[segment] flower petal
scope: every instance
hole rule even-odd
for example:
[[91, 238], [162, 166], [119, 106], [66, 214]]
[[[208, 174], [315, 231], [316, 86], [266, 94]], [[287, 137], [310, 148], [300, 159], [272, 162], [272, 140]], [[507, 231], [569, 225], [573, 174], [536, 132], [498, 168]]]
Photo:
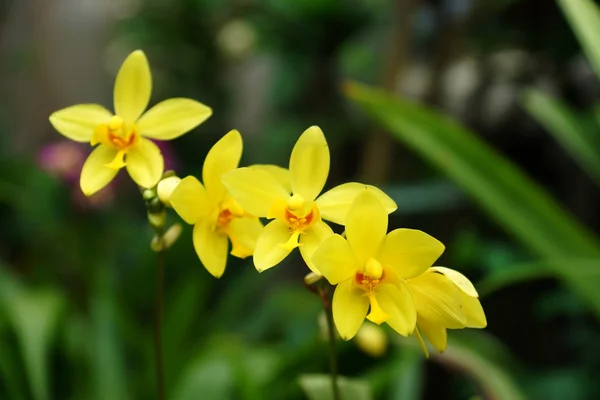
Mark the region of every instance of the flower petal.
[[242, 154], [243, 145], [240, 133], [236, 130], [231, 130], [212, 146], [205, 159], [202, 172], [204, 184], [209, 195], [214, 202], [218, 205], [223, 200], [227, 191], [221, 180], [224, 174], [237, 168]]
[[386, 235], [388, 222], [388, 215], [378, 197], [369, 190], [365, 188], [356, 198], [346, 218], [346, 235], [349, 245], [356, 255], [360, 264], [364, 265], [367, 260], [377, 255]]
[[194, 176], [186, 176], [177, 186], [171, 195], [170, 200], [171, 205], [180, 217], [189, 224], [195, 224], [203, 217], [210, 213], [214, 208], [207, 195], [206, 191], [200, 182]]
[[333, 235], [333, 231], [327, 224], [322, 221], [318, 221], [305, 233], [300, 236], [299, 243], [300, 244], [299, 249], [302, 256], [309, 269], [317, 274], [322, 275], [319, 269], [315, 265], [312, 259], [314, 253], [324, 240]]
[[433, 324], [441, 325], [447, 328], [456, 329], [464, 328], [467, 322], [467, 318], [462, 306], [461, 292], [452, 281], [441, 274], [433, 271], [428, 271], [423, 274], [413, 279], [408, 280], [408, 284], [413, 297], [418, 314], [420, 319], [424, 319]]
[[293, 148], [290, 160], [289, 168], [291, 176], [292, 193], [301, 195], [306, 200], [314, 200], [322, 190], [324, 186], [328, 176], [330, 164], [330, 156], [328, 146], [323, 133], [320, 128], [316, 126], [312, 126], [305, 131], [300, 137]]
[[292, 193], [291, 182], [291, 176], [289, 170], [285, 168], [276, 165], [266, 164], [255, 164], [248, 167], [262, 169], [274, 176], [277, 181], [281, 184], [288, 193]]
[[418, 324], [418, 328], [420, 331], [433, 346], [440, 352], [444, 352], [447, 346], [447, 332], [445, 327], [438, 325], [432, 324], [425, 320], [419, 319]]
[[479, 297], [477, 292], [474, 286], [470, 280], [465, 276], [461, 273], [455, 270], [449, 268], [436, 266], [429, 269], [439, 272], [445, 275], [449, 279], [465, 293], [469, 296], [477, 298]]
[[241, 258], [245, 258], [252, 255], [254, 252], [258, 238], [262, 232], [263, 226], [258, 218], [234, 218], [229, 224], [228, 231], [228, 235], [232, 245], [231, 255]]
[[188, 132], [198, 126], [212, 115], [212, 110], [203, 104], [191, 99], [183, 98], [173, 98], [160, 102], [151, 108], [141, 116], [136, 124], [142, 135], [149, 138], [161, 140], [170, 140], [178, 137]]
[[158, 182], [162, 176], [164, 169], [164, 160], [159, 148], [151, 141], [142, 137], [140, 141], [135, 147], [128, 150], [126, 156], [126, 167], [134, 182], [140, 186], [146, 188], [154, 187]]
[[363, 290], [355, 286], [352, 280], [347, 280], [337, 285], [333, 297], [332, 308], [334, 321], [339, 334], [345, 340], [349, 340], [353, 338], [360, 328], [364, 321], [369, 307], [369, 299], [365, 296]]
[[464, 313], [465, 313], [467, 318], [466, 327], [471, 328], [485, 328], [487, 325], [487, 320], [484, 311], [478, 298], [472, 297], [462, 292], [461, 296]]
[[278, 220], [274, 220], [265, 226], [257, 241], [253, 259], [256, 268], [258, 272], [262, 272], [276, 265], [289, 255], [292, 249], [281, 245], [287, 242], [292, 234], [284, 222]]
[[117, 75], [114, 90], [114, 105], [116, 114], [120, 116], [127, 123], [131, 123], [135, 122], [146, 108], [150, 99], [152, 86], [151, 74], [146, 56], [141, 50], [136, 50], [129, 55], [123, 63]]
[[347, 215], [357, 195], [366, 189], [372, 191], [382, 203], [388, 214], [394, 212], [397, 208], [396, 203], [386, 194], [377, 187], [354, 182], [342, 184], [337, 186], [323, 194], [315, 201], [320, 210], [322, 218], [340, 225], [345, 225]]
[[443, 252], [445, 248], [441, 242], [429, 235], [419, 230], [407, 229], [396, 229], [387, 234], [380, 252], [377, 259], [383, 264], [392, 269], [398, 277], [407, 279], [415, 277], [425, 272], [440, 256]]
[[264, 170], [257, 168], [247, 168], [239, 168], [223, 175], [222, 181], [230, 194], [240, 205], [245, 210], [251, 214], [260, 217], [267, 217], [271, 206], [278, 201], [285, 201], [290, 195], [273, 176]]
[[352, 278], [359, 269], [359, 264], [351, 250], [347, 241], [341, 235], [335, 234], [323, 241], [313, 255], [312, 260], [314, 265], [327, 280], [333, 285]]
[[415, 329], [417, 317], [417, 312], [413, 298], [409, 289], [404, 281], [398, 281], [394, 283], [381, 284], [376, 286], [376, 297], [382, 310], [389, 316], [385, 322], [397, 332], [404, 336], [409, 336]]
[[72, 140], [79, 142], [90, 142], [93, 135], [94, 131], [98, 125], [106, 123], [113, 114], [102, 106], [95, 104], [82, 104], [65, 108], [55, 112], [49, 116], [49, 120], [55, 129], [64, 136]]
[[94, 149], [85, 162], [82, 168], [80, 179], [80, 185], [83, 193], [88, 197], [103, 188], [115, 177], [119, 170], [110, 168], [106, 166], [108, 164], [114, 159], [118, 151], [114, 148], [102, 145], [99, 145]]
[[217, 278], [221, 277], [225, 270], [228, 251], [228, 241], [226, 235], [216, 232], [213, 223], [207, 219], [205, 219], [194, 225], [193, 234], [193, 241], [196, 252], [201, 262], [210, 274]]

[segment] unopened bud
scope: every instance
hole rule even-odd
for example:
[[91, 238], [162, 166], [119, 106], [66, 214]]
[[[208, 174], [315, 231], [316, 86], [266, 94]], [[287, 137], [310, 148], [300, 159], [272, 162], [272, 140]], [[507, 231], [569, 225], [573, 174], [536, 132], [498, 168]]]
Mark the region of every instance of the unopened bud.
[[152, 240], [151, 245], [151, 249], [156, 252], [170, 248], [178, 239], [182, 231], [182, 224], [176, 223], [169, 228], [162, 237], [162, 241], [159, 236], [155, 236]]
[[156, 212], [148, 212], [147, 217], [148, 215], [148, 220], [150, 224], [153, 228], [157, 230], [161, 230], [165, 225], [166, 221], [166, 212], [163, 208], [163, 210]]
[[314, 284], [319, 281], [324, 277], [313, 272], [311, 272], [304, 277], [305, 284], [310, 285]]
[[165, 178], [160, 181], [157, 186], [157, 190], [158, 198], [167, 206], [171, 206], [170, 201], [171, 196], [173, 192], [178, 185], [181, 181], [180, 177], [174, 176], [169, 177]]
[[388, 342], [387, 337], [382, 328], [377, 325], [371, 323], [365, 322], [357, 333], [354, 339], [357, 347], [365, 353], [373, 357], [381, 357], [386, 351]]

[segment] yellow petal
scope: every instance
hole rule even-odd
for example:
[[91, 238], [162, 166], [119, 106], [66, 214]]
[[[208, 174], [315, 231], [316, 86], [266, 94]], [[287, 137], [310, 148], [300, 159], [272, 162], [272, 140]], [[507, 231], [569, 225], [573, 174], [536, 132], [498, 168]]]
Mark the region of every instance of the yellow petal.
[[353, 280], [347, 280], [337, 285], [333, 297], [332, 308], [334, 321], [339, 334], [345, 340], [350, 340], [357, 333], [365, 319], [369, 306], [369, 299], [364, 295], [364, 291], [354, 285]]
[[461, 294], [461, 298], [464, 312], [466, 315], [467, 320], [466, 323], [466, 327], [471, 328], [484, 328], [487, 326], [487, 322], [485, 314], [480, 302], [477, 298], [469, 296], [463, 292]]
[[260, 217], [266, 217], [269, 212], [271, 206], [279, 201], [284, 201], [290, 197], [289, 194], [273, 176], [260, 168], [238, 168], [223, 175], [222, 181], [229, 193], [240, 205], [245, 210], [251, 214]]
[[131, 123], [135, 122], [146, 108], [150, 99], [152, 86], [151, 75], [147, 59], [144, 53], [140, 50], [136, 50], [129, 55], [123, 63], [117, 75], [114, 90], [114, 101], [115, 113], [121, 117], [127, 123]]
[[312, 126], [305, 131], [299, 138], [294, 147], [291, 155], [289, 168], [291, 176], [292, 193], [301, 195], [306, 200], [314, 200], [322, 190], [328, 176], [330, 164], [330, 158], [328, 146], [323, 133], [320, 128], [316, 126]]
[[161, 102], [151, 108], [141, 116], [136, 124], [142, 135], [146, 137], [161, 140], [170, 140], [178, 137], [192, 130], [211, 116], [212, 110], [208, 107], [194, 100], [185, 98], [173, 98]]
[[334, 285], [346, 280], [353, 278], [355, 274], [359, 271], [360, 266], [356, 258], [352, 252], [346, 240], [341, 235], [335, 234], [323, 241], [313, 255], [312, 260], [315, 267], [323, 274], [330, 284]]
[[395, 202], [381, 190], [374, 186], [354, 182], [350, 182], [337, 186], [323, 194], [315, 201], [319, 208], [323, 219], [342, 225], [345, 225], [347, 215], [357, 195], [361, 193], [366, 189], [371, 190], [382, 203], [388, 215], [398, 209]]
[[399, 281], [393, 284], [389, 283], [376, 285], [376, 297], [382, 310], [389, 316], [386, 321], [390, 327], [403, 336], [409, 336], [415, 329], [417, 317], [417, 313], [414, 302], [409, 289], [404, 281]]
[[405, 229], [396, 229], [389, 233], [386, 237], [377, 259], [383, 264], [391, 268], [398, 277], [407, 279], [415, 277], [425, 272], [441, 255], [445, 248], [441, 242], [429, 235], [419, 230]]
[[414, 333], [419, 343], [420, 347], [424, 354], [426, 358], [429, 358], [429, 352], [426, 345], [424, 340], [417, 326], [415, 329]]
[[274, 165], [268, 164], [255, 164], [248, 167], [262, 169], [266, 171], [275, 177], [275, 178], [288, 193], [292, 193], [291, 182], [291, 176], [289, 170], [285, 168]]
[[279, 220], [274, 220], [265, 226], [257, 241], [253, 259], [256, 268], [258, 272], [262, 272], [280, 263], [292, 250], [280, 245], [287, 242], [292, 234], [285, 223]]
[[214, 202], [218, 204], [224, 199], [226, 193], [226, 189], [221, 180], [224, 174], [237, 168], [242, 154], [243, 145], [240, 133], [236, 130], [232, 130], [221, 138], [210, 150], [207, 155], [204, 162], [202, 175], [204, 184], [209, 195]]
[[419, 317], [425, 319], [431, 323], [453, 329], [459, 329], [465, 327], [467, 319], [462, 306], [461, 292], [454, 283], [443, 275], [432, 271], [429, 271], [407, 282], [413, 297], [414, 301]]
[[440, 325], [431, 324], [431, 323], [423, 319], [419, 319], [418, 324], [418, 328], [420, 331], [433, 346], [440, 352], [444, 352], [447, 346], [447, 333], [446, 328]]
[[69, 139], [79, 142], [90, 142], [95, 130], [98, 125], [107, 123], [112, 115], [112, 113], [100, 105], [94, 104], [82, 104], [65, 108], [50, 115], [49, 121], [57, 131]]
[[356, 198], [350, 210], [346, 219], [346, 236], [350, 246], [356, 255], [360, 264], [364, 265], [367, 260], [377, 255], [382, 244], [387, 231], [388, 216], [380, 200], [370, 190], [364, 189]]
[[327, 224], [322, 221], [318, 221], [308, 230], [300, 236], [299, 245], [300, 243], [299, 249], [302, 256], [310, 270], [320, 275], [322, 274], [318, 268], [315, 265], [312, 259], [314, 253], [324, 240], [333, 235], [333, 231]]
[[80, 179], [80, 185], [83, 193], [88, 197], [103, 188], [114, 178], [118, 171], [105, 166], [112, 161], [117, 154], [117, 150], [107, 146], [100, 145], [94, 149], [85, 162], [82, 169]]
[[461, 273], [455, 270], [449, 268], [436, 266], [431, 268], [431, 270], [439, 272], [443, 274], [448, 278], [466, 294], [469, 296], [477, 298], [478, 294], [474, 286], [470, 280], [465, 276]]
[[263, 229], [263, 226], [257, 218], [234, 218], [229, 224], [228, 231], [228, 235], [232, 244], [231, 254], [236, 257], [243, 258], [247, 257], [253, 254], [256, 246], [257, 240]]
[[189, 224], [194, 224], [211, 212], [215, 210], [207, 195], [206, 191], [200, 182], [194, 176], [188, 176], [179, 183], [171, 195], [170, 202], [173, 208], [181, 218]]
[[127, 151], [126, 160], [126, 167], [130, 175], [136, 184], [145, 188], [150, 188], [156, 185], [162, 176], [164, 169], [164, 160], [159, 148], [151, 141], [142, 137], [140, 142], [135, 146]]
[[225, 270], [228, 251], [228, 243], [227, 236], [214, 230], [214, 225], [209, 219], [204, 219], [194, 225], [193, 234], [193, 241], [196, 252], [201, 262], [210, 274], [217, 278], [221, 277]]

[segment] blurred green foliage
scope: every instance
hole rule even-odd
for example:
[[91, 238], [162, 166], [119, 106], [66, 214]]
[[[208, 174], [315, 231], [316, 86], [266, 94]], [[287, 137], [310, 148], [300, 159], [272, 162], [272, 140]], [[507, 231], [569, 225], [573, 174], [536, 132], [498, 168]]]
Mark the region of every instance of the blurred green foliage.
[[[440, 262], [476, 278], [490, 327], [484, 332], [458, 332], [450, 337], [450, 349], [426, 362], [413, 340], [390, 335], [391, 347], [383, 358], [370, 358], [351, 343], [338, 343], [339, 361], [347, 390], [361, 399], [471, 398], [518, 399], [592, 399], [600, 396], [595, 380], [600, 363], [598, 221], [576, 219], [577, 208], [560, 206], [564, 190], [545, 171], [518, 165], [524, 155], [496, 140], [489, 132], [478, 135], [477, 121], [467, 129], [431, 105], [441, 104], [439, 81], [424, 98], [428, 104], [420, 105], [374, 88], [354, 85], [348, 103], [339, 89], [349, 79], [380, 86], [396, 19], [394, 2], [379, 0], [268, 0], [264, 1], [149, 0], [116, 27], [113, 42], [126, 50], [141, 46], [149, 56], [155, 80], [155, 99], [177, 96], [193, 97], [213, 107], [216, 114], [199, 129], [174, 143], [181, 174], [198, 174], [207, 150], [230, 128], [239, 128], [245, 139], [244, 163], [285, 163], [295, 139], [309, 124], [321, 125], [333, 151], [329, 185], [356, 179], [366, 144], [380, 124], [401, 144], [394, 147], [391, 178], [384, 186], [400, 207], [391, 225], [422, 229], [443, 240], [448, 250]], [[96, 208], [73, 197], [71, 185], [42, 172], [34, 161], [2, 150], [0, 161], [0, 330], [0, 399], [122, 399], [155, 398], [152, 340], [155, 256], [148, 247], [152, 236], [139, 194], [131, 184], [119, 181], [115, 201]], [[318, 322], [322, 303], [302, 286], [303, 267], [298, 257], [260, 276], [248, 260], [232, 260], [223, 278], [217, 282], [202, 268], [193, 251], [189, 226], [167, 256], [164, 336], [167, 391], [170, 399], [327, 399], [328, 354]], [[460, 2], [425, 2], [412, 10], [412, 59], [434, 59], [433, 71], [441, 76], [445, 48], [463, 47], [482, 59], [493, 50], [514, 46], [543, 54], [546, 63], [560, 63], [580, 50], [558, 9], [543, 1], [475, 1], [470, 9], [452, 8]], [[586, 173], [598, 182], [600, 175], [599, 121], [596, 103], [586, 105], [589, 111], [578, 111], [567, 95], [562, 101], [529, 86], [529, 82], [518, 82], [523, 106], [562, 147], [563, 160], [569, 154], [583, 169], [568, 174], [569, 181]], [[594, 69], [598, 72], [599, 10], [590, 0], [558, 0]], [[553, 28], [546, 31], [531, 26], [532, 14]], [[508, 117], [498, 125], [518, 130], [521, 125]], [[534, 152], [550, 136], [532, 138]], [[9, 129], [4, 129], [1, 148], [10, 140]], [[548, 17], [539, 17], [539, 8], [548, 7]], [[526, 147], [524, 160], [537, 158]], [[250, 37], [246, 47], [235, 46]], [[3, 122], [11, 117], [0, 110]]]

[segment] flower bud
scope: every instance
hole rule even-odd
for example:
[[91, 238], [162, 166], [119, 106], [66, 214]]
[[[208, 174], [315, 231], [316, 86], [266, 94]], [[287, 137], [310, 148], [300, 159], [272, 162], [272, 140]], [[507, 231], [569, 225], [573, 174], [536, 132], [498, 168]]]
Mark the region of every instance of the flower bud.
[[387, 337], [382, 328], [374, 324], [365, 322], [357, 333], [354, 339], [357, 347], [365, 353], [373, 357], [379, 357], [383, 355], [387, 348]]
[[317, 282], [323, 278], [324, 277], [313, 272], [311, 272], [304, 277], [305, 284], [310, 285], [317, 283]]
[[155, 236], [152, 240], [151, 245], [151, 249], [156, 252], [170, 248], [176, 241], [179, 237], [182, 231], [182, 224], [176, 223], [169, 228], [162, 237], [162, 242], [158, 236]]
[[166, 206], [170, 206], [170, 199], [173, 192], [180, 182], [182, 180], [176, 176], [171, 176], [166, 178], [165, 178], [160, 181], [157, 186], [157, 193], [159, 198]]

